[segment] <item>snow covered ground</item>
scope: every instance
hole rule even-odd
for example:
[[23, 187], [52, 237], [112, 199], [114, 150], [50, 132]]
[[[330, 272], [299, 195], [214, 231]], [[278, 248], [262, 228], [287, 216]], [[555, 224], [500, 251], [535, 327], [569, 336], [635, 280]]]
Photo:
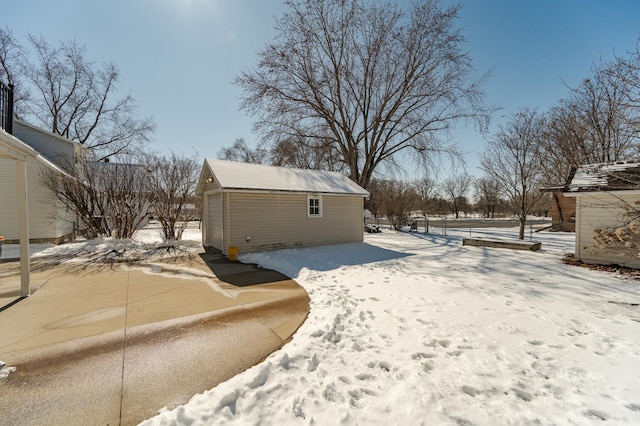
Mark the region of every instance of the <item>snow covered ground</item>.
[[[311, 313], [291, 341], [260, 364], [209, 391], [193, 397], [189, 403], [144, 422], [150, 425], [185, 424], [283, 425], [380, 424], [389, 425], [560, 424], [640, 424], [640, 282], [622, 279], [611, 274], [563, 264], [560, 257], [573, 250], [573, 234], [542, 233], [533, 235], [544, 244], [539, 252], [461, 246], [461, 240], [469, 231], [448, 230], [448, 236], [386, 232], [364, 236], [366, 242], [242, 255], [239, 259], [276, 269], [296, 279], [311, 295]], [[516, 231], [512, 229], [483, 229], [472, 236], [514, 236]]]
[[[308, 319], [285, 346], [258, 365], [207, 392], [196, 396], [187, 404], [143, 422], [149, 425], [244, 425], [251, 424], [280, 425], [315, 424], [382, 425], [563, 424], [640, 424], [640, 283], [606, 273], [563, 264], [560, 260], [566, 252], [573, 252], [574, 234], [542, 233], [532, 235], [542, 242], [542, 251], [534, 252], [461, 246], [464, 236], [515, 237], [517, 229], [488, 229], [436, 231], [426, 236], [385, 230], [380, 234], [365, 234], [365, 242], [241, 255], [240, 259], [280, 271], [296, 279], [311, 296], [311, 309]], [[155, 249], [162, 244], [157, 229], [144, 229], [129, 241], [100, 239], [61, 245], [31, 245], [34, 256], [63, 256], [72, 261], [93, 256], [148, 253], [171, 254]], [[189, 228], [180, 249], [197, 250], [201, 235], [197, 227]], [[18, 246], [5, 245], [3, 258], [18, 252]]]

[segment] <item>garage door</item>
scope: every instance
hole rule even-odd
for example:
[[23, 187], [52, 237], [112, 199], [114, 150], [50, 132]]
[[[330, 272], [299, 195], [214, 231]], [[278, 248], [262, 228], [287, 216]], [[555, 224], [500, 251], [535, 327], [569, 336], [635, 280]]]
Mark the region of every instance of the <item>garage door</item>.
[[209, 197], [208, 213], [209, 211], [208, 220], [208, 244], [219, 250], [223, 250], [223, 239], [222, 196], [218, 194]]

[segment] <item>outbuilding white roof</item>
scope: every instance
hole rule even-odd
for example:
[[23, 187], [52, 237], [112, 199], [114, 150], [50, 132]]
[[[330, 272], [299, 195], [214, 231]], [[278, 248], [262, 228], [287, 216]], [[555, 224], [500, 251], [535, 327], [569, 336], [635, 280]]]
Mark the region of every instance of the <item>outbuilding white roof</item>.
[[604, 163], [581, 165], [575, 172], [571, 178], [565, 192], [569, 193], [588, 192], [607, 191], [636, 190], [640, 189], [640, 163], [634, 162], [618, 162], [616, 163]]
[[208, 167], [211, 174], [221, 188], [225, 190], [244, 190], [290, 192], [321, 193], [369, 196], [369, 192], [364, 189], [344, 175], [338, 172], [299, 169], [238, 162], [206, 158], [204, 167]]

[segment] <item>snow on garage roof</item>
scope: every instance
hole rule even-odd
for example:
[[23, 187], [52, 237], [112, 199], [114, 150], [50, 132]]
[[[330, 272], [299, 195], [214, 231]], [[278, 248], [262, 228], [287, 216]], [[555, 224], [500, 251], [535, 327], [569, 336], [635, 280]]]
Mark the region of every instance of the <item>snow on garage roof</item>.
[[582, 192], [613, 191], [626, 190], [635, 190], [640, 189], [640, 163], [632, 163], [619, 162], [615, 163], [603, 163], [583, 165], [576, 170], [565, 191], [571, 193]]
[[296, 192], [342, 194], [368, 196], [370, 193], [341, 173], [327, 171], [298, 169], [237, 162], [207, 158], [204, 162], [221, 188], [228, 190], [246, 190], [269, 191]]

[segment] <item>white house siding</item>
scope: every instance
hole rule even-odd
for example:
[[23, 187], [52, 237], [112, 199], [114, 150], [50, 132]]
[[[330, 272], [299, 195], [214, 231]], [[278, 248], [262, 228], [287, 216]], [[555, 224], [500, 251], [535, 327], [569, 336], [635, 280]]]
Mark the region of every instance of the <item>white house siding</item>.
[[357, 241], [363, 241], [363, 196], [322, 195], [322, 217], [307, 217], [308, 194], [228, 192], [226, 198], [225, 237], [224, 253], [231, 246], [238, 246], [240, 253], [246, 252]]
[[[605, 194], [598, 195], [582, 195], [577, 197], [576, 222], [576, 258], [586, 263], [603, 264], [617, 264], [633, 268], [640, 268], [640, 260], [636, 257], [622, 256], [619, 252], [594, 247], [594, 233], [595, 229], [618, 227], [624, 224], [628, 219], [625, 210], [621, 207], [622, 201], [617, 196]], [[624, 195], [624, 201], [632, 206], [637, 206], [635, 203], [640, 201], [640, 195]]]
[[[41, 183], [41, 173], [45, 167], [33, 157], [29, 157], [27, 161], [27, 187], [29, 226], [29, 237], [31, 241], [50, 241], [57, 242], [63, 237], [73, 233], [73, 224], [71, 215], [65, 211], [63, 207], [58, 206], [51, 191]], [[2, 196], [0, 200], [0, 234], [7, 240], [19, 240], [16, 169], [16, 164], [15, 160], [0, 158], [0, 192]]]

